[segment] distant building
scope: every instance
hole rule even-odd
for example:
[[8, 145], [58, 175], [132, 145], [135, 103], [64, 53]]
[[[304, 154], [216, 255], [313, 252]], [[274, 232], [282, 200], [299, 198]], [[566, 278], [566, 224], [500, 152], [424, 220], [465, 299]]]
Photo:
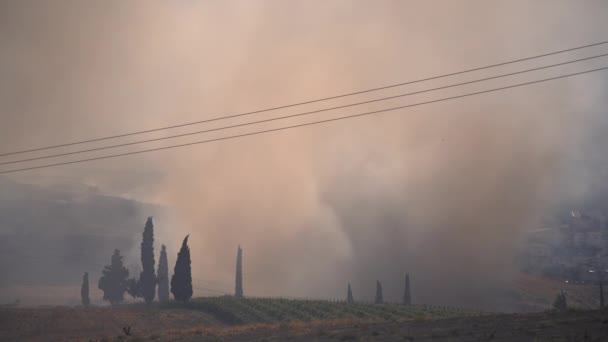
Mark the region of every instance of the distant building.
[[580, 210], [571, 210], [569, 217], [563, 220], [561, 224], [534, 230], [528, 232], [527, 241], [520, 255], [522, 269], [527, 272], [538, 273], [551, 277], [568, 279], [574, 282], [581, 281], [587, 276], [590, 262], [608, 262], [608, 227], [606, 217], [603, 213]]

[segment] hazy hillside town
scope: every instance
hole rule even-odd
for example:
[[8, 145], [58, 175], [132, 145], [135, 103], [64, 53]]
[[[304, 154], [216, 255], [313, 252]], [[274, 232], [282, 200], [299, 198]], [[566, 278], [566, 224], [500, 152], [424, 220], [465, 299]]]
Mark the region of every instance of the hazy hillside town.
[[551, 226], [529, 232], [520, 260], [522, 270], [526, 272], [556, 279], [560, 279], [570, 283], [581, 284], [588, 282], [596, 282], [603, 277], [608, 279], [608, 222], [607, 217], [604, 213], [597, 211], [587, 211], [578, 209], [570, 211], [568, 215], [564, 215]]

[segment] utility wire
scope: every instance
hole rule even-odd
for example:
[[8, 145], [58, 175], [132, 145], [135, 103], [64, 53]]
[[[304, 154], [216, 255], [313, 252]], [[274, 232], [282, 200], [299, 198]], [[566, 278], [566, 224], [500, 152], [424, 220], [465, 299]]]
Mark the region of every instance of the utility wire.
[[273, 118], [226, 126], [210, 129], [174, 135], [158, 138], [144, 140], [101, 147], [82, 150], [43, 156], [10, 161], [4, 162], [0, 162], [0, 166], [19, 163], [53, 158], [111, 149], [128, 146], [176, 138], [201, 134], [211, 132], [263, 123], [313, 114], [323, 112], [377, 102], [419, 94], [466, 85], [521, 74], [579, 62], [608, 56], [608, 53], [545, 66], [533, 68], [515, 72], [464, 82], [413, 92], [386, 97], [360, 102], [305, 112], [290, 115]]
[[295, 128], [330, 122], [357, 117], [375, 114], [418, 106], [461, 98], [524, 86], [590, 73], [608, 69], [608, 67], [593, 69], [575, 73], [568, 74], [507, 86], [476, 92], [455, 96], [390, 108], [329, 119], [271, 129], [217, 138], [187, 143], [151, 149], [130, 152], [99, 157], [56, 163], [24, 168], [2, 171], [0, 171], [0, 174], [5, 174], [37, 169], [53, 167], [63, 165], [67, 165], [86, 162], [132, 155], [175, 148], [195, 145], [218, 141], [279, 131]]
[[70, 146], [112, 139], [154, 132], [193, 125], [244, 116], [287, 108], [341, 98], [381, 90], [412, 84], [453, 76], [511, 64], [578, 50], [601, 45], [607, 44], [608, 41], [602, 41], [596, 43], [542, 54], [499, 63], [445, 74], [414, 80], [385, 86], [354, 92], [306, 101], [285, 105], [237, 114], [174, 125], [157, 128], [114, 135], [97, 138], [41, 147], [9, 152], [0, 154], [0, 157], [38, 151]]

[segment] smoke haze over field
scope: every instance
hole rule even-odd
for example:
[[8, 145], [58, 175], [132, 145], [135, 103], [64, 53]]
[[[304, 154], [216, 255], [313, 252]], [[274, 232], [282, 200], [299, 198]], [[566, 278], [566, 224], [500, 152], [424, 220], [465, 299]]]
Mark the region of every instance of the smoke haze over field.
[[[606, 145], [606, 73], [595, 73], [558, 81], [327, 124], [135, 156], [13, 174], [11, 179], [44, 186], [85, 184], [109, 195], [164, 205], [169, 212], [156, 227], [155, 253], [158, 258], [161, 242], [167, 245], [171, 272], [182, 237], [189, 233], [194, 277], [214, 283], [201, 285], [231, 292], [237, 244], [244, 247], [244, 294], [326, 297], [346, 296], [346, 283], [351, 282], [355, 298], [373, 299], [376, 279], [383, 282], [385, 300], [400, 300], [405, 272], [411, 273], [413, 302], [499, 307], [495, 293], [516, 269], [513, 259], [523, 232], [537, 225], [554, 208], [602, 191], [606, 162], [602, 147]], [[432, 76], [606, 40], [608, 3], [601, 1], [444, 1], [304, 2], [286, 1], [198, 2], [185, 0], [166, 2], [4, 1], [0, 6], [0, 152], [212, 118]], [[301, 118], [148, 144], [148, 148], [195, 141], [419, 102], [566, 73], [606, 66], [607, 58], [506, 79], [329, 112]], [[449, 84], [605, 52], [606, 46], [561, 56], [364, 95], [256, 115], [255, 119], [279, 116]], [[243, 118], [146, 135], [150, 138], [254, 120]], [[156, 214], [141, 212], [128, 217], [145, 218], [132, 231], [140, 234], [147, 216]], [[100, 268], [81, 270], [90, 272], [93, 293]], [[114, 246], [96, 259], [107, 263]], [[18, 230], [4, 223], [2, 233]], [[120, 152], [145, 148], [134, 146]]]

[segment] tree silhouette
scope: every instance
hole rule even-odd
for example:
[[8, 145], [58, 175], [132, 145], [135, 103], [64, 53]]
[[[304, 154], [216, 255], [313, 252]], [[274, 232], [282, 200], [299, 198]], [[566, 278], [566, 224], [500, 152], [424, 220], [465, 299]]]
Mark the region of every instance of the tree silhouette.
[[81, 302], [84, 307], [88, 307], [90, 305], [89, 292], [89, 283], [88, 274], [86, 271], [83, 276], [83, 279], [81, 287]]
[[156, 283], [157, 281], [155, 273], [155, 266], [154, 249], [153, 245], [154, 241], [154, 234], [152, 217], [148, 217], [142, 236], [141, 251], [142, 272], [140, 274], [139, 283], [139, 291], [141, 291], [141, 295], [148, 304], [154, 300], [156, 289]]
[[187, 235], [183, 241], [181, 248], [178, 254], [174, 270], [174, 273], [171, 280], [171, 292], [176, 300], [185, 302], [191, 298], [193, 293], [192, 288], [191, 266], [190, 251], [187, 243], [189, 235]]
[[553, 308], [557, 311], [566, 311], [567, 309], [567, 301], [565, 293], [561, 290], [560, 289], [560, 293], [558, 293], [553, 304]]
[[604, 307], [604, 301], [603, 284], [603, 279], [600, 279], [599, 285], [600, 297], [600, 309], [603, 309]]
[[127, 293], [129, 293], [133, 298], [137, 298], [142, 297], [141, 287], [140, 286], [141, 284], [139, 280], [135, 278], [131, 278], [127, 280]]
[[99, 280], [98, 286], [104, 293], [103, 299], [110, 302], [113, 305], [122, 302], [124, 299], [124, 294], [127, 290], [128, 286], [128, 280], [129, 272], [123, 265], [122, 257], [119, 250], [116, 248], [111, 258], [111, 264], [105, 267], [102, 272], [102, 276]]
[[378, 304], [382, 304], [384, 303], [383, 298], [383, 292], [381, 283], [378, 281], [377, 280], [376, 288], [375, 303]]
[[168, 263], [167, 258], [166, 249], [165, 245], [162, 245], [159, 261], [157, 274], [158, 284], [158, 295], [159, 301], [164, 302], [169, 300], [169, 290], [168, 267]]
[[354, 300], [352, 292], [350, 283], [348, 284], [347, 295], [347, 303], [354, 303]]
[[405, 287], [403, 299], [403, 304], [406, 305], [411, 305], [411, 298], [410, 285], [409, 274], [406, 273], [405, 278]]
[[243, 296], [242, 272], [242, 250], [239, 245], [237, 251], [236, 269], [235, 290], [235, 297], [242, 298]]

